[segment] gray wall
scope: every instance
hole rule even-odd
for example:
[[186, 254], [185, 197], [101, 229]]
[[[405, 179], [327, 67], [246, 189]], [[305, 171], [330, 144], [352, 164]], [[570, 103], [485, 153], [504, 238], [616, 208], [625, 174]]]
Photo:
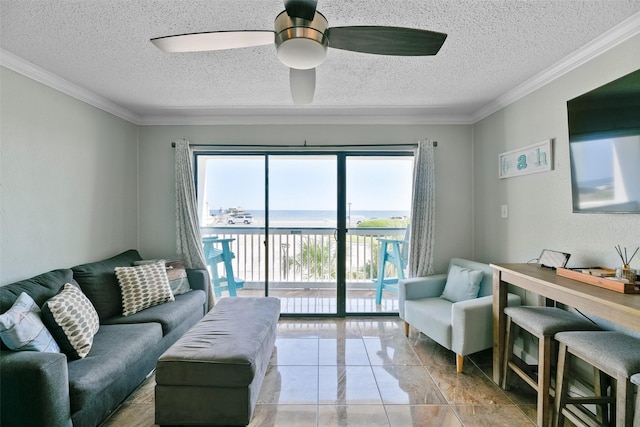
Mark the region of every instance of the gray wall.
[[153, 126], [141, 127], [140, 134], [140, 249], [147, 256], [166, 256], [175, 252], [175, 227], [172, 141], [184, 138], [195, 144], [244, 144], [301, 145], [306, 139], [309, 144], [319, 145], [358, 144], [410, 144], [426, 138], [439, 141], [436, 149], [436, 215], [438, 223], [436, 234], [436, 268], [440, 271], [445, 271], [448, 259], [454, 256], [473, 258], [472, 229], [473, 217], [471, 127], [456, 125], [449, 126], [361, 125], [247, 125], [241, 126]]
[[0, 115], [1, 119], [0, 212], [0, 284], [5, 284], [56, 268], [69, 267], [82, 262], [97, 260], [129, 248], [137, 248], [137, 127], [131, 124], [5, 68], [0, 67], [1, 93]]
[[[474, 125], [474, 161], [475, 253], [478, 260], [494, 262], [525, 262], [537, 257], [543, 247], [572, 253], [569, 266], [619, 266], [620, 260], [613, 247], [619, 245], [634, 248], [640, 245], [640, 215], [624, 214], [574, 214], [572, 210], [566, 101], [640, 68], [640, 35], [635, 37]], [[498, 157], [500, 153], [538, 142], [548, 138], [555, 138], [555, 162], [553, 171], [499, 180], [498, 175]], [[509, 219], [500, 219], [500, 207], [503, 203], [509, 206]], [[640, 258], [636, 258], [631, 267], [640, 268]]]

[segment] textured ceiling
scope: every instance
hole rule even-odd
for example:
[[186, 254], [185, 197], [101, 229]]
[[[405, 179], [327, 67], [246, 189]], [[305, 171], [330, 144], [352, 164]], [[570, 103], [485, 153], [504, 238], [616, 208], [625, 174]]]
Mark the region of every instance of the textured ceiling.
[[441, 117], [470, 117], [483, 107], [544, 71], [631, 17], [640, 13], [640, 0], [404, 0], [318, 1], [318, 9], [328, 18], [329, 26], [360, 25], [383, 25], [412, 27], [447, 33], [448, 37], [439, 53], [431, 57], [387, 57], [330, 49], [325, 62], [317, 68], [317, 83], [313, 104], [294, 108], [289, 91], [288, 69], [277, 60], [274, 45], [213, 52], [169, 54], [161, 52], [149, 42], [150, 38], [173, 34], [220, 30], [272, 30], [274, 17], [284, 8], [281, 0], [188, 1], [182, 0], [0, 0], [0, 46], [2, 50], [121, 107], [143, 121], [159, 116], [204, 116], [213, 112], [303, 109], [319, 114], [325, 111], [374, 108], [427, 111]]

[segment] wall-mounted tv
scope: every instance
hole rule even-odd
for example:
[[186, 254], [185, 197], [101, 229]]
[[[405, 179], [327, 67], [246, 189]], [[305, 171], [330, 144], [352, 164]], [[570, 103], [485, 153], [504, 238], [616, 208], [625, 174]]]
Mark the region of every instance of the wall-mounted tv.
[[572, 189], [573, 211], [583, 213], [640, 213], [640, 69], [571, 100], [567, 102]]

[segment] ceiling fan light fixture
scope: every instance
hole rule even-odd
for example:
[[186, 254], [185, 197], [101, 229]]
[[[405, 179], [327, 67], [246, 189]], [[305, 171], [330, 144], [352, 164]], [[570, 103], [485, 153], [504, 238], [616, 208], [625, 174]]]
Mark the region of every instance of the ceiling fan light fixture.
[[277, 48], [277, 55], [280, 61], [285, 65], [291, 68], [303, 70], [314, 68], [323, 63], [326, 57], [326, 47], [314, 40], [303, 38], [295, 38], [284, 41]]
[[274, 23], [275, 31], [275, 43], [279, 60], [285, 65], [291, 68], [298, 69], [309, 69], [314, 68], [321, 64], [325, 59], [328, 45], [328, 40], [324, 33], [328, 26], [326, 18], [320, 13], [316, 12], [314, 19], [310, 21], [300, 18], [291, 18], [285, 10], [277, 16]]

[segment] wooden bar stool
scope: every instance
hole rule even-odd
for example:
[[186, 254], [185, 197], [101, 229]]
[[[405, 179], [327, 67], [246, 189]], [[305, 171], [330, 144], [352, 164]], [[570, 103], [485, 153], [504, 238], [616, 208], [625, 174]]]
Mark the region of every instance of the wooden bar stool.
[[[574, 330], [596, 330], [600, 328], [586, 318], [559, 308], [538, 306], [520, 306], [518, 307], [508, 307], [504, 309], [507, 320], [505, 342], [505, 349], [502, 384], [504, 389], [508, 389], [509, 374], [513, 371], [537, 392], [537, 425], [541, 427], [547, 427], [551, 425], [550, 381], [551, 377], [551, 368], [552, 356], [551, 346], [554, 335], [561, 331]], [[514, 357], [513, 350], [514, 342], [517, 335], [517, 326], [538, 338], [538, 357], [537, 374], [520, 358]]]
[[[633, 375], [640, 372], [640, 339], [620, 332], [612, 331], [575, 331], [557, 333], [554, 338], [560, 343], [559, 350], [555, 402], [556, 426], [564, 426], [565, 417], [578, 426], [603, 426], [632, 427], [634, 402], [633, 397], [634, 388], [630, 380]], [[610, 395], [579, 397], [569, 395], [569, 381], [571, 373], [571, 361], [574, 357], [582, 360], [613, 379], [615, 386], [612, 385]], [[584, 406], [589, 404], [603, 407], [603, 413], [609, 415], [600, 420]]]

